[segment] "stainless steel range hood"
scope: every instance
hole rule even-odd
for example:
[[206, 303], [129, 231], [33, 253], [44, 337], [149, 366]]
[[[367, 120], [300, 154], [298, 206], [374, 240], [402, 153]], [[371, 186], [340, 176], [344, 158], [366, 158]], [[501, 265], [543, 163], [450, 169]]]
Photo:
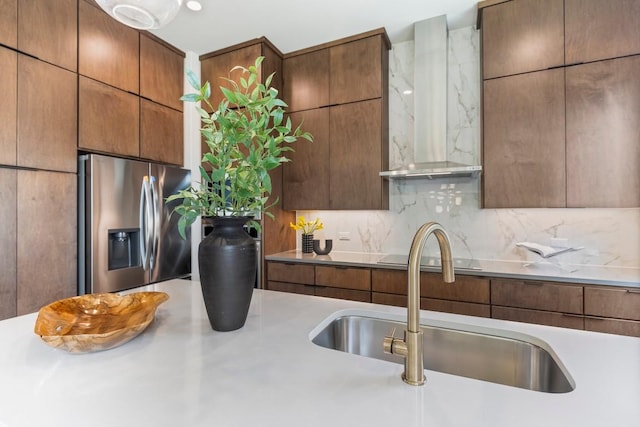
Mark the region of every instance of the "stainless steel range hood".
[[468, 165], [447, 161], [447, 42], [448, 38], [446, 16], [444, 15], [414, 23], [414, 123], [414, 163], [402, 166], [396, 169], [380, 172], [380, 176], [392, 179], [423, 178], [431, 179], [444, 177], [461, 176], [471, 177], [478, 174], [482, 167], [478, 165]]

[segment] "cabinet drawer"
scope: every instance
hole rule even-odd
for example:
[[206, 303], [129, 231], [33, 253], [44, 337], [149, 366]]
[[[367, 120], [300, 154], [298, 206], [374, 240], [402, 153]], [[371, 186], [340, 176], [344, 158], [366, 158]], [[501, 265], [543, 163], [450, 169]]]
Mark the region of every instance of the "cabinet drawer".
[[[405, 270], [379, 269], [373, 269], [371, 272], [371, 281], [372, 291], [392, 294], [407, 295], [408, 279], [408, 272]], [[406, 298], [404, 298], [405, 302], [406, 304]]]
[[390, 305], [394, 306], [405, 307], [407, 306], [407, 295], [390, 294], [377, 292], [372, 292], [372, 302], [378, 304]]
[[640, 289], [611, 289], [591, 287], [585, 287], [585, 314], [590, 315], [635, 320], [640, 320]]
[[370, 269], [341, 267], [316, 266], [315, 275], [315, 281], [316, 285], [348, 289], [353, 289], [367, 291], [371, 291], [371, 273]]
[[503, 306], [525, 308], [557, 312], [579, 314], [583, 314], [583, 287], [549, 282], [522, 280], [509, 280], [495, 279], [491, 281], [491, 303], [497, 305]]
[[616, 319], [609, 319], [593, 317], [585, 317], [585, 330], [599, 332], [631, 336], [640, 337], [640, 322], [636, 321]]
[[533, 310], [506, 307], [492, 306], [492, 318], [506, 320], [521, 322], [576, 329], [584, 329], [584, 320], [583, 316], [553, 312]]
[[490, 304], [490, 280], [478, 277], [457, 275], [454, 283], [447, 283], [443, 282], [441, 274], [431, 273], [421, 273], [421, 296], [424, 297], [458, 301], [464, 301], [485, 304]]
[[491, 316], [491, 309], [489, 305], [465, 302], [444, 300], [429, 298], [421, 298], [421, 309], [465, 315], [490, 318]]
[[313, 285], [314, 283], [314, 266], [307, 264], [269, 262], [267, 265], [267, 281], [273, 281], [286, 282]]
[[371, 293], [367, 291], [348, 289], [343, 289], [330, 287], [320, 286], [316, 286], [315, 291], [315, 295], [317, 296], [349, 300], [365, 302], [371, 302]]
[[300, 294], [309, 295], [314, 295], [314, 286], [310, 285], [306, 285], [294, 283], [281, 282], [273, 281], [268, 281], [267, 285], [267, 289], [269, 290], [285, 292]]

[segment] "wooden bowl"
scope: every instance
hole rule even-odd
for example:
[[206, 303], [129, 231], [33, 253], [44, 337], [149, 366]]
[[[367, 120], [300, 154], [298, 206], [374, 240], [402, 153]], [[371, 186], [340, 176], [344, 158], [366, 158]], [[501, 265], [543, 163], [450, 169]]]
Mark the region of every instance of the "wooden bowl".
[[121, 296], [109, 293], [99, 294], [91, 294], [69, 298], [56, 301], [40, 309], [33, 331], [43, 339], [48, 345], [73, 353], [83, 353], [110, 349], [125, 343], [137, 336], [153, 321], [156, 308], [170, 297], [164, 292], [140, 292]]

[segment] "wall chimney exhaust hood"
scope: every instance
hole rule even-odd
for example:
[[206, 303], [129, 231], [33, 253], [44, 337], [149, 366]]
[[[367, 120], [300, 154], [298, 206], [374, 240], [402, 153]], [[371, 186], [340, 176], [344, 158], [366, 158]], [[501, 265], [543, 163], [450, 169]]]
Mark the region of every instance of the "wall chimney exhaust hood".
[[402, 166], [396, 169], [380, 172], [380, 176], [390, 179], [424, 178], [431, 179], [445, 177], [473, 177], [481, 171], [482, 166], [465, 165], [447, 160], [447, 51], [448, 37], [446, 16], [443, 15], [414, 23], [414, 123], [414, 163]]

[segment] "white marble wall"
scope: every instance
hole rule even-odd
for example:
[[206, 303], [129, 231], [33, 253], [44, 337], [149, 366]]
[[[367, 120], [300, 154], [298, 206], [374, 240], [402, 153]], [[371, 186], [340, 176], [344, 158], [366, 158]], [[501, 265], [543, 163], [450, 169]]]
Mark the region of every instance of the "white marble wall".
[[[332, 238], [334, 250], [347, 251], [389, 253], [408, 253], [413, 234], [423, 222], [438, 221], [446, 228], [452, 239], [454, 257], [506, 260], [536, 260], [536, 256], [514, 246], [517, 241], [528, 241], [549, 244], [552, 237], [567, 238], [571, 246], [583, 246], [582, 250], [557, 256], [561, 263], [640, 267], [640, 209], [480, 209], [480, 179], [450, 178], [451, 179], [390, 181], [390, 211], [305, 211], [297, 213], [311, 218], [320, 217], [326, 228], [316, 234], [316, 238]], [[479, 33], [471, 27], [449, 32], [448, 130], [448, 154], [450, 160], [473, 164], [480, 163], [480, 102]], [[395, 44], [390, 54], [390, 164], [392, 168], [413, 159], [413, 95], [403, 94], [413, 86], [413, 41]], [[434, 238], [425, 248], [425, 252], [437, 254], [437, 244]], [[350, 241], [338, 240], [338, 232], [350, 232]]]

